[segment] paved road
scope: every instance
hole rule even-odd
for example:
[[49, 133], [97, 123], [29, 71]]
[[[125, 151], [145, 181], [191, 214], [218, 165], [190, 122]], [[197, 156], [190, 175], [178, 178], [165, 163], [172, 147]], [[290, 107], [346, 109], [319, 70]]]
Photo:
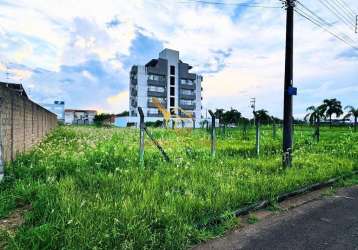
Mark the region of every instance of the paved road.
[[358, 186], [342, 189], [338, 191], [335, 195], [310, 202], [280, 215], [268, 218], [254, 225], [248, 227], [242, 230], [235, 231], [220, 239], [212, 241], [198, 247], [198, 249], [300, 249], [358, 249]]

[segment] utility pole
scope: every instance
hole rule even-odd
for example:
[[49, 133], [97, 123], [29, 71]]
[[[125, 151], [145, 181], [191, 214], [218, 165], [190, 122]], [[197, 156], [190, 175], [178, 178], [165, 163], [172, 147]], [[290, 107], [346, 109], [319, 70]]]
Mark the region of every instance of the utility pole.
[[294, 24], [294, 14], [295, 0], [286, 0], [285, 2], [287, 11], [286, 30], [286, 41], [285, 64], [284, 94], [283, 134], [283, 163], [285, 167], [290, 167], [292, 162], [292, 140], [293, 142], [292, 125], [293, 122], [292, 117], [292, 95], [294, 95], [293, 80], [293, 46]]
[[356, 20], [355, 29], [355, 33], [358, 33], [358, 15], [356, 15]]

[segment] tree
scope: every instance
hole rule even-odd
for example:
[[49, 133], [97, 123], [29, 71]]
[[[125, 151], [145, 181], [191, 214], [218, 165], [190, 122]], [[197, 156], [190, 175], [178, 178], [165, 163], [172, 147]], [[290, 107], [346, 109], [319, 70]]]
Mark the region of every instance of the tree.
[[354, 119], [354, 131], [356, 131], [357, 124], [358, 114], [358, 108], [354, 108], [353, 106], [347, 106], [343, 109], [348, 110], [348, 113], [343, 117], [345, 118], [349, 118], [353, 117]]
[[222, 117], [223, 117], [223, 123], [226, 124], [233, 124], [237, 125], [238, 124], [241, 117], [241, 113], [235, 109], [233, 109], [231, 108], [230, 110], [225, 112]]
[[325, 99], [323, 102], [324, 107], [326, 107], [325, 114], [326, 117], [329, 117], [330, 125], [331, 127], [332, 125], [332, 115], [335, 114], [337, 118], [341, 116], [343, 114], [343, 110], [342, 107], [341, 102], [335, 98], [333, 99]]
[[311, 106], [306, 109], [307, 112], [309, 112], [304, 118], [304, 120], [309, 121], [311, 125], [316, 124], [316, 129], [314, 135], [316, 138], [318, 142], [320, 138], [320, 120], [325, 117], [326, 106], [322, 104], [323, 105], [317, 106], [319, 107]]
[[224, 109], [216, 109], [216, 112], [215, 110], [214, 114], [217, 120], [218, 118], [221, 124], [223, 121]]
[[256, 110], [254, 114], [256, 119], [262, 123], [269, 123], [271, 120], [271, 116], [269, 115], [267, 110], [262, 109], [260, 110]]
[[124, 111], [116, 115], [118, 117], [122, 117], [129, 116], [129, 111]]
[[107, 114], [103, 113], [101, 114], [99, 114], [95, 115], [94, 120], [93, 119], [94, 123], [98, 126], [101, 126], [106, 124], [110, 124], [111, 123], [111, 119], [112, 115], [111, 114]]
[[326, 107], [327, 106], [321, 105], [317, 107], [313, 106], [311, 106], [306, 109], [307, 112], [309, 112], [304, 118], [305, 121], [309, 121], [309, 122], [311, 125], [320, 123], [320, 120], [326, 117], [325, 116]]

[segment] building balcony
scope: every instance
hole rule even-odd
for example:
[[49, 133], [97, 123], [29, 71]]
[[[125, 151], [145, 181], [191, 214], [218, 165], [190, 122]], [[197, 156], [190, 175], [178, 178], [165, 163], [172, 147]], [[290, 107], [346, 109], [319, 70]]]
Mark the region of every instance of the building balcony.
[[166, 91], [162, 92], [150, 91], [148, 89], [147, 95], [148, 93], [148, 97], [166, 97], [167, 95]]
[[149, 85], [156, 86], [166, 87], [167, 84], [166, 81], [161, 81], [151, 80], [147, 80], [147, 84]]
[[178, 105], [184, 110], [192, 111], [196, 109], [196, 105], [195, 104], [191, 105], [187, 105], [182, 104]]
[[194, 94], [190, 95], [186, 94], [182, 94], [181, 92], [180, 97], [180, 99], [189, 100], [196, 100], [196, 95]]
[[[148, 101], [147, 105], [148, 105], [149, 108], [157, 108], [157, 106], [152, 102]], [[164, 108], [168, 107], [167, 106], [167, 102], [161, 102], [160, 105]]]
[[196, 85], [194, 84], [192, 85], [188, 84], [184, 84], [180, 83], [179, 85], [181, 89], [194, 90], [196, 89]]

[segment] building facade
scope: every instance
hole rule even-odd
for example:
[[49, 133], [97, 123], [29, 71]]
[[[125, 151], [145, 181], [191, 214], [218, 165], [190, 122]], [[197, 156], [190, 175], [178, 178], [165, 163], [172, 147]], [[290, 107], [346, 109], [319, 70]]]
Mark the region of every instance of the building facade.
[[96, 110], [80, 110], [70, 109], [66, 109], [65, 112], [65, 124], [84, 125], [90, 125], [94, 123], [94, 117], [96, 116], [97, 112]]
[[41, 106], [45, 108], [51, 112], [56, 114], [59, 122], [65, 122], [65, 105], [64, 101], [54, 101], [54, 103], [52, 104], [41, 104]]
[[[179, 57], [179, 52], [171, 49], [165, 49], [159, 53], [159, 58], [150, 60], [146, 65], [133, 65], [130, 72], [129, 97], [129, 106], [130, 120], [135, 121], [138, 116], [138, 107], [142, 107], [145, 117], [145, 121], [150, 121], [163, 120], [163, 113], [162, 108], [169, 112], [173, 120], [187, 117], [188, 123], [192, 123], [199, 124], [201, 120], [202, 98], [202, 89], [201, 84], [204, 77], [190, 72], [192, 68], [189, 64], [182, 62]], [[160, 109], [155, 102], [154, 97], [161, 103]]]

